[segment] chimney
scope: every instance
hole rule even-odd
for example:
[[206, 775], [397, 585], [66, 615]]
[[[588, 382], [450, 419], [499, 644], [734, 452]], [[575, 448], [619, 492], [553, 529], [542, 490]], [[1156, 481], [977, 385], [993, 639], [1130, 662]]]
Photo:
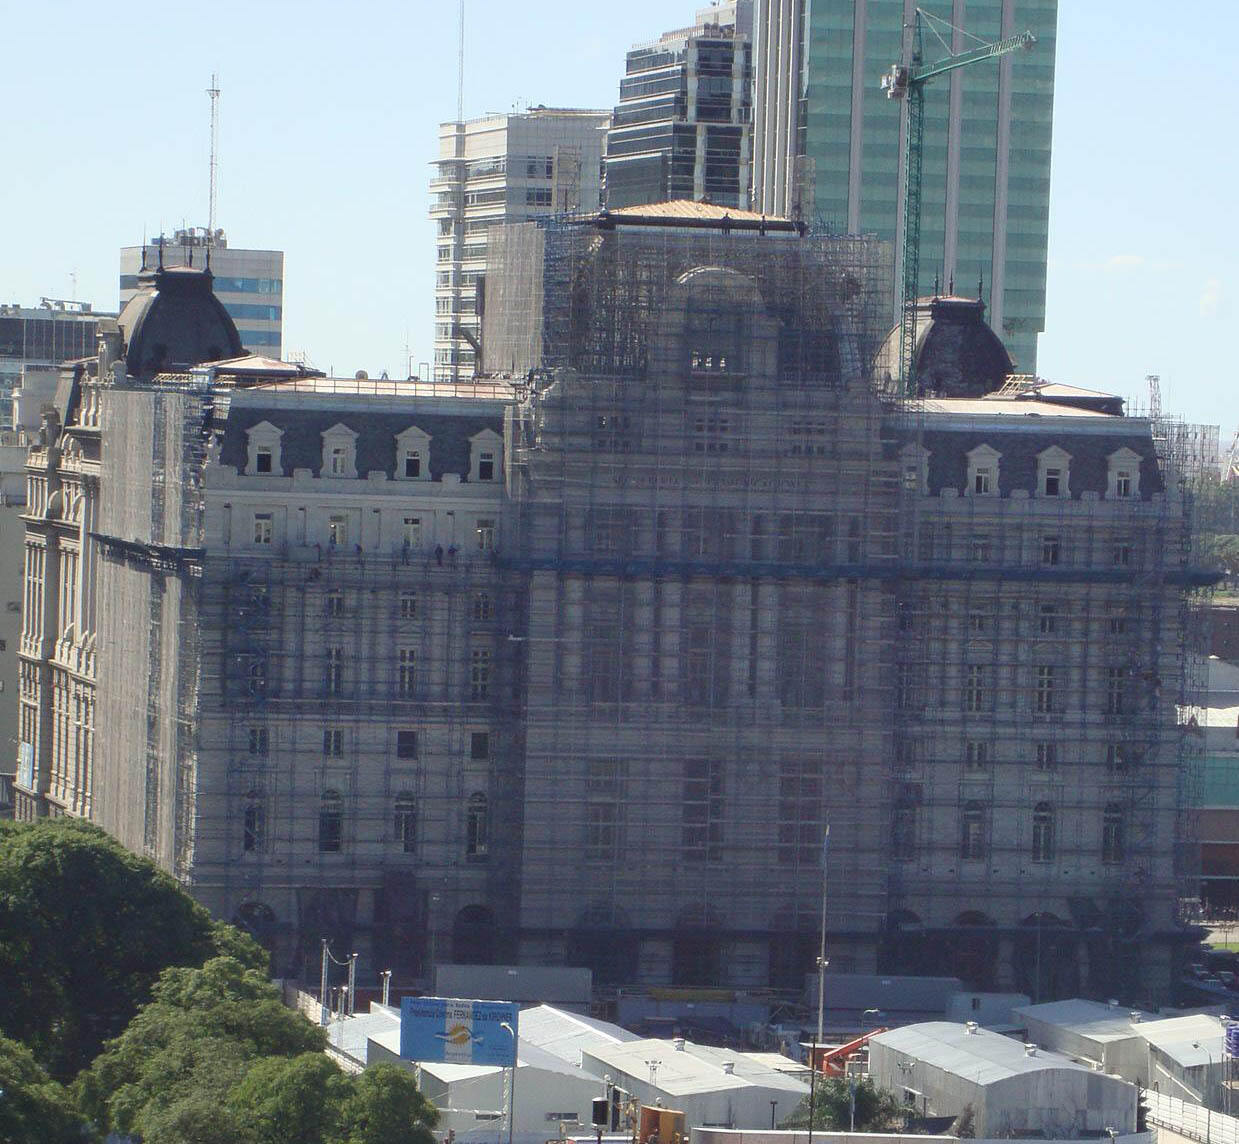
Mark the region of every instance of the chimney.
[[681, 1037], [673, 1038], [672, 1043], [675, 1050], [681, 1052], [685, 1051], [685, 1039]]
[[727, 1075], [734, 1075], [735, 1062], [730, 1060], [721, 1062], [722, 1071]]
[[1130, 1011], [1130, 1019], [1134, 1025], [1134, 1023], [1140, 1023], [1142, 1019], [1142, 1014], [1138, 1011]]
[[965, 1024], [966, 1030], [969, 1035], [976, 1035], [978, 1031], [978, 1024], [974, 1021], [967, 1021]]
[[1037, 1046], [1035, 1043], [1027, 1042], [1023, 1044], [1023, 1046], [1026, 1056], [1033, 1057], [1037, 1055]]

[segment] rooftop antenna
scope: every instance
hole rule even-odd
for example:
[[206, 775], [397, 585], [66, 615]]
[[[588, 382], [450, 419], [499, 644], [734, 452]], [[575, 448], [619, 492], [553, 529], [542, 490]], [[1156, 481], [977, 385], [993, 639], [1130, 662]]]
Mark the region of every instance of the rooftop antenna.
[[456, 119], [457, 123], [463, 123], [464, 75], [465, 27], [465, 0], [459, 0], [458, 11], [458, 76], [457, 99], [457, 112]]
[[215, 228], [217, 184], [218, 114], [218, 100], [220, 93], [217, 80], [217, 73], [212, 73], [210, 86], [206, 91], [210, 100], [209, 202], [208, 209], [208, 227], [207, 240], [208, 248], [212, 241]]

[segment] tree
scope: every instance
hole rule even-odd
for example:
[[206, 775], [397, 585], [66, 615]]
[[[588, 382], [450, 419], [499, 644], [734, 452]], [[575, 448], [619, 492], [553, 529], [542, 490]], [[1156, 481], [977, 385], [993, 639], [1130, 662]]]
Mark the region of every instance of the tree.
[[230, 1106], [249, 1127], [255, 1144], [335, 1144], [344, 1106], [350, 1095], [351, 1083], [333, 1062], [321, 1052], [304, 1054], [291, 1058], [266, 1058], [255, 1063], [230, 1097]]
[[[878, 1131], [890, 1128], [901, 1128], [905, 1111], [891, 1094], [876, 1087], [871, 1078], [867, 1077], [855, 1081], [855, 1126], [858, 1131]], [[814, 1129], [847, 1131], [851, 1123], [851, 1093], [848, 1079], [840, 1077], [824, 1077], [818, 1076], [812, 1098]], [[788, 1129], [805, 1128], [809, 1126], [810, 1098], [806, 1097], [781, 1126]]]
[[69, 1096], [61, 1086], [50, 1079], [26, 1047], [0, 1036], [0, 1141], [8, 1144], [79, 1144], [91, 1138], [72, 1106]]
[[433, 1130], [438, 1120], [438, 1113], [417, 1088], [413, 1078], [408, 1072], [393, 1064], [380, 1064], [371, 1067], [353, 1080], [353, 1090], [345, 1102], [341, 1118], [344, 1127], [339, 1144], [435, 1144]]
[[326, 1042], [322, 1030], [282, 1004], [277, 990], [259, 972], [222, 956], [196, 969], [174, 967], [165, 971], [153, 989], [152, 999], [77, 1081], [76, 1090], [81, 1109], [102, 1128], [162, 1140], [151, 1126], [176, 1124], [176, 1140], [197, 1140], [187, 1134], [205, 1097], [221, 1108], [256, 1060], [321, 1052]]
[[53, 1077], [66, 1081], [90, 1063], [106, 1041], [121, 1034], [164, 968], [175, 965], [200, 965], [222, 945], [249, 966], [264, 956], [249, 938], [216, 922], [152, 862], [131, 854], [96, 827], [64, 817], [30, 824], [7, 824], [0, 832], [0, 981], [0, 1032], [26, 1044]]

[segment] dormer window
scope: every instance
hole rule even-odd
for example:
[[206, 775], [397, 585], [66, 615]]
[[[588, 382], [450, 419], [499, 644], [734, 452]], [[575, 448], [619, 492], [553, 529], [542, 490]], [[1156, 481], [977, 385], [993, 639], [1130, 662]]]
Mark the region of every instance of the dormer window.
[[997, 496], [999, 491], [999, 463], [1001, 454], [989, 446], [983, 444], [967, 452], [968, 468], [968, 495], [976, 497]]
[[1038, 474], [1037, 495], [1041, 497], [1054, 498], [1070, 498], [1070, 467], [1071, 455], [1056, 446], [1045, 450], [1038, 455]]
[[430, 480], [430, 447], [431, 437], [416, 426], [411, 426], [395, 437], [396, 449], [396, 480]]
[[1141, 456], [1128, 448], [1121, 448], [1108, 456], [1108, 480], [1107, 497], [1115, 499], [1131, 499], [1139, 496]]
[[282, 431], [270, 422], [263, 421], [246, 430], [247, 438], [247, 461], [244, 475], [282, 475], [281, 447]]
[[338, 423], [322, 434], [322, 459], [321, 476], [333, 478], [356, 478], [356, 442], [358, 434], [343, 423]]
[[470, 481], [481, 482], [492, 482], [498, 479], [502, 445], [502, 439], [494, 430], [486, 429], [470, 438], [471, 446]]

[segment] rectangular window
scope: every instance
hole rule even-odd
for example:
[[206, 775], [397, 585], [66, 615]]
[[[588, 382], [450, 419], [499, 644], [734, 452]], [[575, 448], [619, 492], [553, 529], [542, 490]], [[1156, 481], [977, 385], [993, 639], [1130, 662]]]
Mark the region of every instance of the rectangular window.
[[340, 647], [332, 647], [327, 649], [324, 675], [324, 691], [330, 695], [341, 695], [344, 691], [344, 649]]
[[1036, 667], [1035, 712], [1042, 714], [1053, 713], [1056, 709], [1056, 699], [1055, 695], [1056, 679], [1056, 670], [1054, 666], [1043, 665]]
[[986, 495], [991, 492], [992, 470], [988, 467], [977, 467], [974, 472], [973, 493], [981, 495]]
[[254, 513], [254, 528], [253, 533], [254, 543], [258, 545], [271, 545], [273, 538], [273, 513]]
[[1121, 469], [1116, 472], [1115, 483], [1116, 496], [1122, 498], [1128, 498], [1132, 495], [1133, 479], [1131, 470], [1123, 470]]
[[473, 731], [470, 737], [470, 759], [475, 760], [485, 760], [490, 758], [490, 733], [486, 731]]
[[1043, 494], [1048, 497], [1058, 497], [1060, 493], [1062, 481], [1062, 468], [1046, 468], [1044, 476]]
[[267, 448], [257, 448], [255, 455], [255, 472], [259, 474], [271, 474], [273, 466], [273, 454], [271, 449]]
[[344, 733], [342, 728], [329, 727], [323, 729], [323, 755], [330, 757], [343, 757], [343, 750]]
[[689, 861], [716, 861], [721, 859], [723, 827], [723, 779], [721, 763], [715, 760], [685, 760], [682, 793], [682, 857]]
[[989, 764], [989, 743], [984, 741], [977, 741], [969, 740], [965, 746], [965, 765], [968, 770], [985, 770]]
[[489, 552], [494, 551], [495, 543], [495, 523], [493, 519], [478, 519], [476, 523], [476, 534], [478, 551]]
[[400, 618], [404, 620], [416, 619], [418, 613], [417, 608], [418, 599], [416, 592], [403, 592], [400, 597]]
[[396, 731], [396, 758], [401, 759], [418, 759], [418, 731], [405, 729]]
[[988, 675], [985, 665], [974, 665], [966, 666], [964, 693], [964, 710], [970, 712], [981, 712], [986, 710], [988, 701]]
[[345, 598], [343, 590], [339, 589], [330, 589], [326, 595], [326, 612], [329, 617], [339, 617], [345, 615]]
[[980, 535], [972, 537], [970, 547], [970, 559], [974, 562], [988, 562], [991, 558], [991, 543], [988, 535]]
[[481, 481], [493, 481], [495, 478], [495, 455], [493, 451], [483, 451], [479, 453], [478, 470], [478, 479]]
[[1112, 561], [1115, 566], [1125, 567], [1132, 565], [1133, 550], [1133, 546], [1131, 542], [1127, 540], [1120, 540], [1115, 542], [1112, 552]]
[[348, 460], [348, 449], [343, 446], [336, 446], [331, 448], [330, 457], [330, 474], [338, 476], [347, 474]]
[[473, 702], [487, 699], [489, 695], [492, 656], [490, 649], [476, 648], [471, 651], [470, 660], [470, 697]]
[[416, 479], [422, 476], [422, 462], [420, 450], [407, 450], [404, 455], [403, 462], [403, 475], [409, 479]]
[[342, 547], [348, 544], [348, 521], [347, 516], [340, 514], [330, 516], [328, 523], [328, 540], [330, 545], [334, 547]]
[[975, 635], [984, 635], [992, 632], [994, 617], [989, 612], [977, 610], [969, 613], [968, 622], [969, 633]]
[[259, 794], [251, 793], [246, 802], [243, 819], [243, 850], [247, 853], [262, 852], [265, 844], [265, 803]]
[[421, 521], [419, 517], [405, 516], [402, 523], [403, 531], [403, 545], [412, 548], [419, 547], [421, 543]]
[[780, 865], [812, 868], [819, 862], [824, 828], [822, 803], [823, 781], [820, 761], [815, 759], [789, 758], [780, 761], [777, 836], [777, 859]]
[[249, 754], [259, 756], [267, 756], [269, 749], [269, 738], [268, 729], [264, 727], [250, 727], [248, 731], [248, 748]]
[[1057, 535], [1042, 536], [1041, 545], [1041, 563], [1045, 565], [1058, 565], [1061, 557], [1061, 541]]
[[416, 693], [416, 653], [414, 649], [402, 648], [398, 654], [398, 672], [397, 687], [399, 698], [412, 698]]
[[1057, 629], [1057, 606], [1053, 604], [1040, 604], [1038, 608], [1039, 630], [1042, 635], [1054, 634]]
[[1122, 714], [1126, 707], [1126, 691], [1127, 669], [1122, 667], [1109, 667], [1106, 674], [1106, 703], [1105, 710], [1107, 715], [1115, 715]]
[[1036, 769], [1040, 771], [1053, 771], [1057, 765], [1057, 744], [1050, 742], [1037, 742], [1036, 747]]
[[485, 621], [493, 618], [493, 600], [488, 592], [479, 592], [474, 595], [473, 602], [473, 620], [478, 621]]

